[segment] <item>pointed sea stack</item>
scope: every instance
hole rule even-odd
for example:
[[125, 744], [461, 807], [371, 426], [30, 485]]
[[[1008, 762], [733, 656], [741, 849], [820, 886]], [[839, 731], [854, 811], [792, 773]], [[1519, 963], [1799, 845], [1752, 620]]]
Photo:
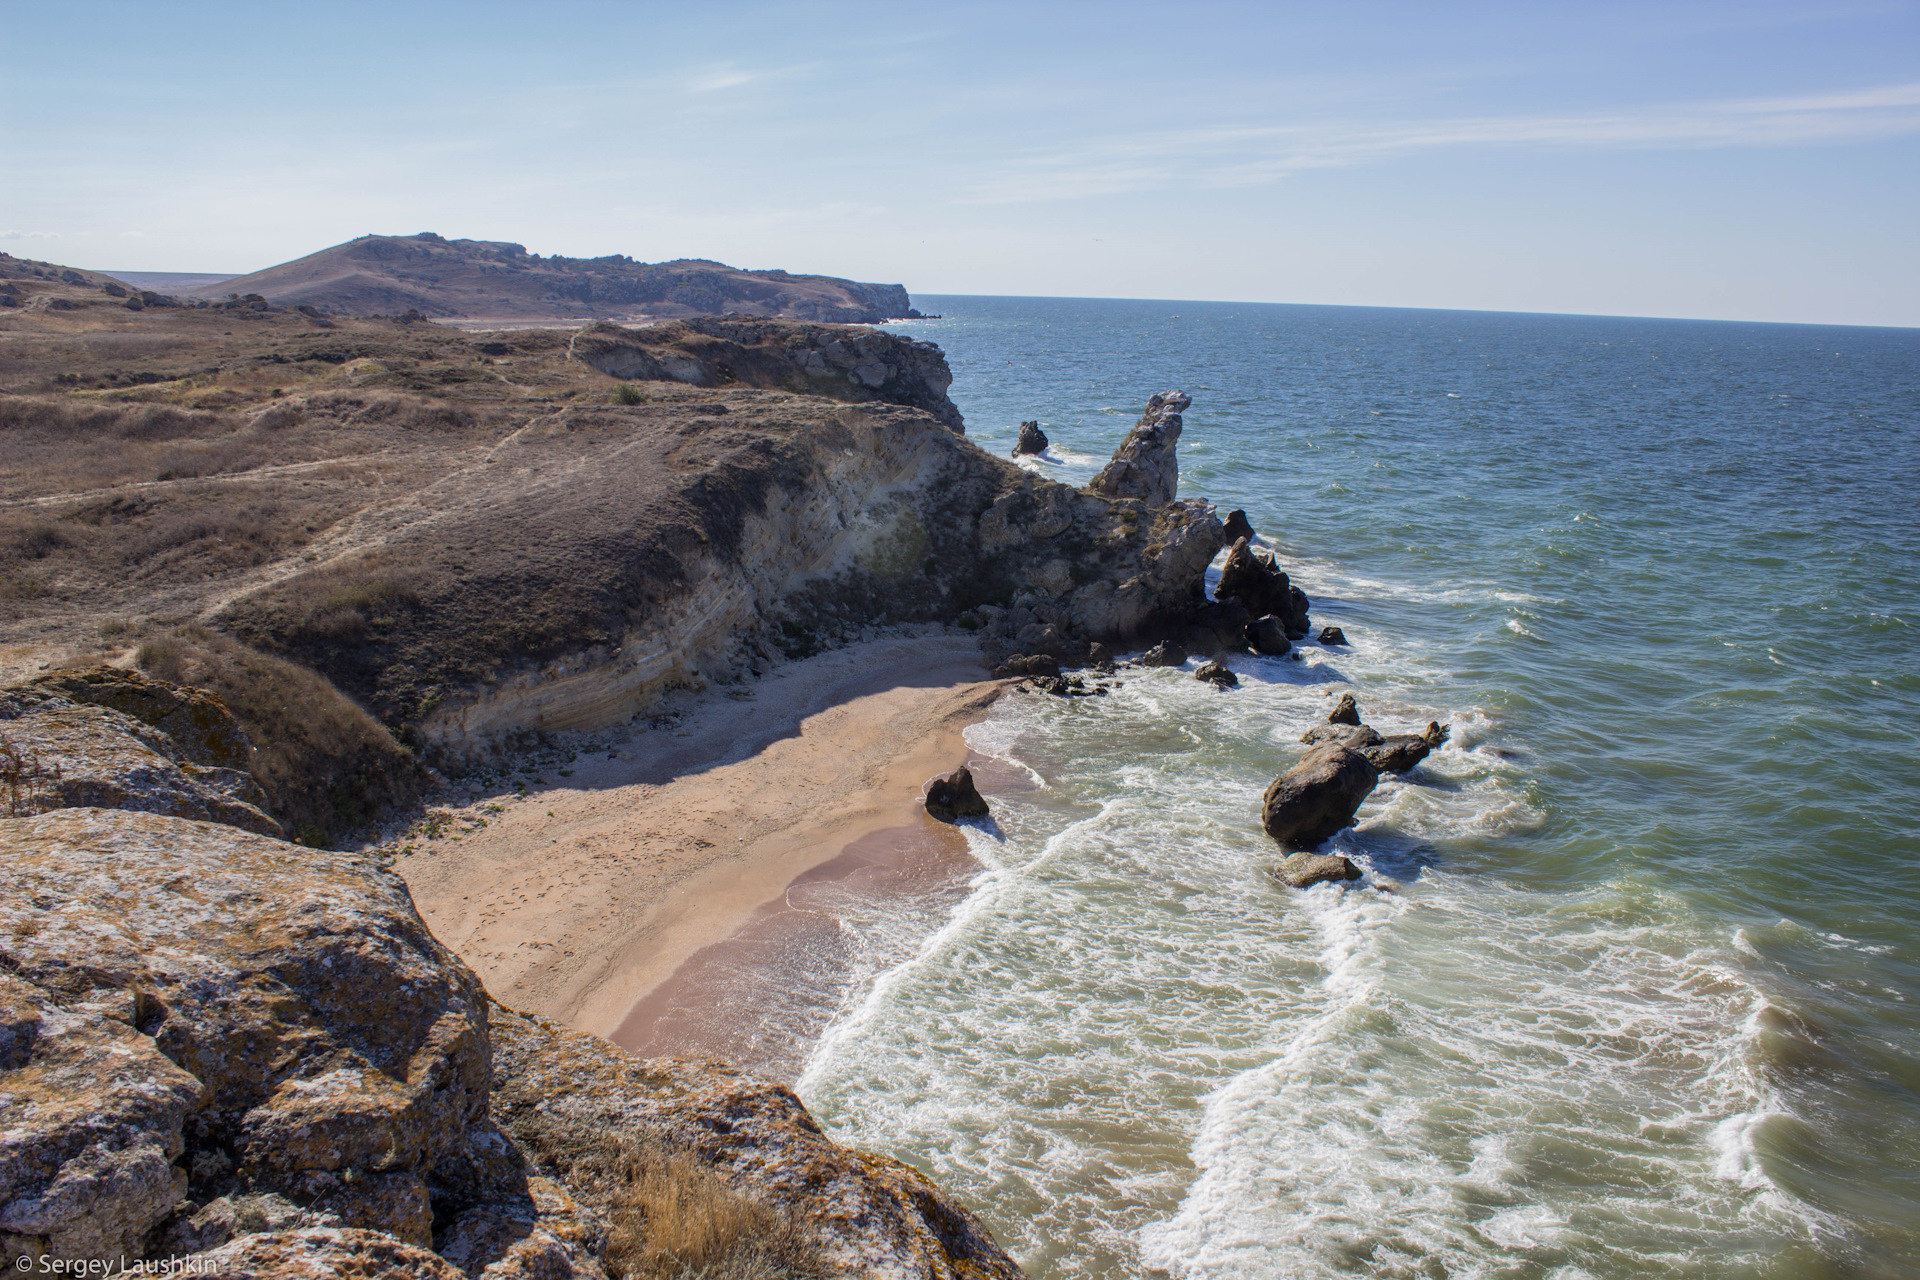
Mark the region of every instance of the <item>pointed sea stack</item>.
[[1182, 414], [1192, 401], [1186, 393], [1176, 390], [1153, 395], [1147, 403], [1145, 413], [1113, 455], [1112, 459], [1088, 487], [1088, 491], [1110, 498], [1139, 498], [1150, 510], [1172, 502], [1178, 487], [1178, 467], [1175, 448], [1183, 427]]

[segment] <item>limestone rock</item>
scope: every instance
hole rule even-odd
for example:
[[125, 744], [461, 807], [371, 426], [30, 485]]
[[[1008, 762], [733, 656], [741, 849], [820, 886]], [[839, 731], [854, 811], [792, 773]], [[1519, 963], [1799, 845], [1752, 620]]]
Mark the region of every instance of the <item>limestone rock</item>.
[[[97, 1005], [120, 1009], [133, 1050], [176, 1068], [137, 1078], [143, 1093], [197, 1098], [182, 1144], [177, 1108], [142, 1124], [146, 1147], [188, 1157], [195, 1200], [210, 1199], [241, 1184], [320, 1209], [346, 1225], [375, 1227], [423, 1243], [431, 1232], [425, 1173], [486, 1107], [489, 1057], [479, 981], [428, 933], [399, 878], [358, 856], [312, 850], [213, 824], [151, 814], [86, 808], [61, 810], [0, 824], [0, 965], [63, 1012]], [[56, 1237], [20, 1216], [67, 1181], [92, 1174], [72, 1149], [74, 1127], [49, 1111], [47, 1121], [8, 1135], [10, 1180], [0, 1194], [0, 1229]], [[71, 1105], [89, 1113], [104, 1107], [112, 1092], [81, 1081], [68, 1088]]]
[[1337, 626], [1324, 626], [1319, 634], [1318, 641], [1322, 646], [1346, 646], [1348, 642], [1341, 628]]
[[247, 1234], [215, 1250], [193, 1256], [193, 1275], [223, 1280], [375, 1280], [470, 1280], [458, 1267], [423, 1246], [404, 1243], [382, 1233], [364, 1230], [323, 1228]]
[[1018, 439], [1012, 455], [1016, 457], [1041, 454], [1049, 445], [1049, 439], [1040, 428], [1038, 421], [1023, 421], [1020, 425]]
[[0, 691], [0, 735], [27, 765], [28, 775], [14, 808], [31, 812], [78, 807], [129, 809], [223, 823], [262, 834], [280, 835], [282, 826], [265, 812], [267, 797], [247, 770], [254, 752], [251, 745], [220, 699], [204, 691], [147, 679], [136, 673], [102, 669], [51, 676]]
[[1192, 398], [1182, 391], [1169, 391], [1151, 396], [1142, 417], [1116, 451], [1112, 459], [1088, 487], [1090, 492], [1110, 497], [1138, 499], [1151, 510], [1174, 501], [1179, 483], [1176, 447], [1183, 425], [1182, 415]]
[[1355, 813], [1377, 783], [1378, 770], [1363, 754], [1335, 742], [1312, 748], [1299, 763], [1275, 780], [1262, 797], [1262, 824], [1269, 836], [1286, 847], [1310, 849], [1352, 823]]
[[1271, 656], [1284, 656], [1292, 647], [1281, 618], [1268, 613], [1247, 624], [1247, 646], [1260, 654]]
[[1224, 524], [1224, 535], [1229, 546], [1242, 539], [1251, 541], [1256, 535], [1244, 511], [1239, 508], [1229, 513]]
[[969, 769], [962, 766], [949, 775], [934, 779], [928, 784], [925, 797], [925, 807], [930, 815], [942, 821], [952, 822], [964, 817], [985, 817], [990, 811], [987, 803], [976, 788]]
[[1346, 857], [1339, 855], [1317, 855], [1305, 852], [1296, 852], [1287, 857], [1280, 865], [1271, 869], [1270, 874], [1289, 887], [1300, 889], [1308, 888], [1320, 883], [1349, 881], [1361, 878], [1362, 871]]
[[1343, 693], [1327, 719], [1327, 724], [1357, 726], [1362, 724], [1356, 701], [1351, 693]]
[[1211, 683], [1221, 689], [1237, 687], [1239, 683], [1237, 676], [1223, 664], [1215, 659], [1202, 664], [1193, 674], [1193, 678]]
[[1183, 665], [1189, 656], [1185, 649], [1170, 641], [1158, 644], [1147, 650], [1140, 660], [1141, 666], [1152, 667], [1175, 667]]
[[[978, 1219], [914, 1168], [886, 1157], [843, 1148], [829, 1140], [791, 1090], [714, 1063], [638, 1059], [604, 1041], [496, 1007], [491, 1018], [495, 1066], [494, 1117], [526, 1150], [540, 1152], [544, 1172], [576, 1187], [576, 1195], [591, 1198], [565, 1170], [590, 1164], [614, 1143], [636, 1135], [710, 1169], [737, 1194], [774, 1209], [809, 1237], [835, 1275], [963, 1280], [1016, 1280], [1022, 1274]], [[606, 1203], [587, 1206], [612, 1216]]]

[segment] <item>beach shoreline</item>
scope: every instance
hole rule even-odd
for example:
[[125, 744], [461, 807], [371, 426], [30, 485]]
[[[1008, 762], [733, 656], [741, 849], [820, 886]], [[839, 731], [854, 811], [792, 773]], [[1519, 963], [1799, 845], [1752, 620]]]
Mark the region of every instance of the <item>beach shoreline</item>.
[[984, 679], [977, 644], [966, 634], [940, 632], [873, 639], [781, 666], [760, 680], [680, 698], [650, 728], [596, 735], [611, 745], [540, 773], [524, 795], [500, 786], [443, 815], [441, 838], [416, 840], [394, 863], [435, 934], [469, 964], [501, 1002], [603, 1037], [613, 1037], [643, 1003], [697, 955], [740, 934], [800, 881], [859, 847], [848, 868], [870, 864], [876, 847], [907, 832], [917, 861], [962, 869], [967, 859], [965, 836], [928, 818], [919, 804], [926, 780], [969, 759], [962, 731], [983, 717], [1007, 682]]

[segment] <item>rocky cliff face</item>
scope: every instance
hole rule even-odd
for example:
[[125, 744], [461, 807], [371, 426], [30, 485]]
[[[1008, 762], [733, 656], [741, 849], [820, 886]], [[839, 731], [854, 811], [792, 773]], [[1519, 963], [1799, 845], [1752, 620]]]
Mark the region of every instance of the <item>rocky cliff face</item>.
[[[819, 1275], [1015, 1277], [1020, 1273], [972, 1216], [909, 1167], [835, 1146], [788, 1091], [712, 1064], [640, 1061], [609, 1045], [492, 1007], [475, 976], [428, 933], [399, 878], [357, 855], [310, 850], [217, 821], [91, 805], [0, 820], [0, 1249], [10, 1267], [20, 1259], [134, 1259], [206, 1252], [210, 1274], [401, 1274], [509, 1278], [642, 1274], [663, 1198], [695, 1188], [761, 1215]], [[179, 759], [182, 745], [123, 712], [104, 712], [69, 759], [128, 794], [140, 751]], [[134, 690], [150, 703], [202, 701], [194, 691], [143, 683]], [[652, 1162], [653, 1182], [622, 1179], [610, 1152]], [[53, 706], [42, 689], [7, 692], [13, 700]], [[31, 715], [8, 722], [8, 735], [37, 732]]]

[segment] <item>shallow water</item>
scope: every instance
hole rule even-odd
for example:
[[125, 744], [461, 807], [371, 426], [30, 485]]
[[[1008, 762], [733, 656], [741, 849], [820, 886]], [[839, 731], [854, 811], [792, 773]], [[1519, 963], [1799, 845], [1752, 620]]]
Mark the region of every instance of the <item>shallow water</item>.
[[[835, 1135], [922, 1165], [963, 1196], [1038, 1277], [1887, 1277], [1920, 1275], [1919, 671], [1913, 627], [1920, 622], [1920, 332], [1253, 305], [947, 297], [919, 300], [945, 318], [897, 326], [946, 348], [971, 437], [1004, 454], [1023, 418], [1038, 418], [1054, 445], [1033, 467], [1078, 484], [1108, 456], [1152, 391], [1181, 386], [1195, 397], [1181, 444], [1182, 492], [1242, 507], [1350, 649], [1304, 646], [1305, 661], [1237, 658], [1242, 688], [1221, 694], [1179, 670], [1133, 671], [1108, 699], [1007, 698], [969, 740], [1029, 784], [994, 795], [998, 832], [971, 835], [985, 871], [946, 924], [905, 961], [857, 988], [808, 1063], [800, 1090]], [[1405, 780], [1385, 780], [1336, 845], [1369, 870], [1358, 887], [1285, 891], [1262, 874], [1277, 858], [1257, 825], [1260, 790], [1303, 751], [1296, 739], [1345, 690], [1385, 732], [1448, 722], [1453, 741]]]

